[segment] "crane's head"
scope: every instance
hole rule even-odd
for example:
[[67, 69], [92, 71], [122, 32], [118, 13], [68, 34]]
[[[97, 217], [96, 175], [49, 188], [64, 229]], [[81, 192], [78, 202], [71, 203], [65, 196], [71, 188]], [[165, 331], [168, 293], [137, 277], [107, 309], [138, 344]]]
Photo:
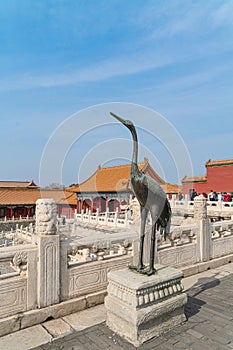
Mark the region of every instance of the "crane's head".
[[126, 120], [122, 118], [111, 112], [110, 113], [111, 115], [123, 124], [129, 129], [132, 130], [134, 127], [133, 123], [129, 120]]

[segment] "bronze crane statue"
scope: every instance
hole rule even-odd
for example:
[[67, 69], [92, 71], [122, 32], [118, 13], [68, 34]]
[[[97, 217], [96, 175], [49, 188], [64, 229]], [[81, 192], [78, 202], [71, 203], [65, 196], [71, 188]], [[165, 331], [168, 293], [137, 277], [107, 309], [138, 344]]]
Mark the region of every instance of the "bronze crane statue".
[[[149, 276], [155, 274], [156, 270], [154, 266], [155, 253], [157, 246], [156, 230], [158, 230], [165, 235], [165, 239], [168, 233], [170, 228], [171, 212], [170, 205], [165, 193], [158, 183], [155, 180], [141, 172], [138, 167], [138, 143], [136, 130], [134, 124], [129, 120], [125, 120], [110, 111], [111, 115], [126, 126], [131, 132], [133, 140], [133, 152], [130, 175], [130, 179], [133, 191], [140, 204], [141, 223], [140, 234], [139, 260], [137, 266], [130, 265], [129, 268], [135, 270], [140, 273], [145, 274]], [[149, 212], [151, 213], [152, 225], [149, 267], [147, 268], [143, 263], [143, 256], [144, 242], [146, 221]]]

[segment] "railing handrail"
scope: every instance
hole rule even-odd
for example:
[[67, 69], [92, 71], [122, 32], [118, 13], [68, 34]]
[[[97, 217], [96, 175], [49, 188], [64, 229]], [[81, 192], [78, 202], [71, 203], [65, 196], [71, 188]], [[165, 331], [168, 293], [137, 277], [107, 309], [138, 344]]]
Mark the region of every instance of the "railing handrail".
[[89, 212], [76, 213], [74, 218], [78, 221], [84, 222], [97, 225], [100, 224], [101, 226], [120, 227], [127, 227], [128, 224], [132, 224], [133, 220], [127, 217], [127, 212], [124, 212], [123, 217], [121, 217], [121, 213], [119, 211], [113, 212], [106, 211], [106, 212], [98, 212], [93, 213], [89, 211]]
[[29, 216], [22, 216], [22, 217], [20, 216], [9, 218], [5, 216], [6, 217], [1, 217], [0, 220], [0, 222], [8, 222], [23, 221], [34, 221], [35, 219], [34, 215], [33, 217]]

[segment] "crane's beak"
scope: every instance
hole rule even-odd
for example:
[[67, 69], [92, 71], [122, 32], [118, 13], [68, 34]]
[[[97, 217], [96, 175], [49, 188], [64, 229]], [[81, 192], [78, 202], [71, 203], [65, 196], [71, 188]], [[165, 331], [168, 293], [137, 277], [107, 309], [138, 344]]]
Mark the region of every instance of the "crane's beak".
[[126, 120], [125, 120], [122, 118], [111, 112], [110, 111], [110, 115], [111, 115], [119, 121], [125, 125]]

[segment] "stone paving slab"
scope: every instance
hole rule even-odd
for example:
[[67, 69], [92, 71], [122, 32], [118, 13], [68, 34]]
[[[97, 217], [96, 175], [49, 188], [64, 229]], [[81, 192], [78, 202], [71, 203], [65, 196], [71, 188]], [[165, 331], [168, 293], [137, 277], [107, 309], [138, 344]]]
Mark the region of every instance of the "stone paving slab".
[[87, 328], [101, 323], [105, 321], [106, 317], [106, 312], [104, 304], [100, 304], [102, 305], [98, 305], [95, 307], [80, 311], [81, 312], [71, 314], [62, 318], [68, 324], [76, 331], [80, 331]]
[[43, 326], [47, 331], [53, 338], [63, 337], [73, 332], [73, 330], [71, 326], [66, 322], [62, 319], [57, 319], [49, 321], [43, 323]]
[[32, 327], [24, 329], [14, 333], [12, 333], [0, 338], [0, 349], [3, 350], [27, 350], [32, 349], [41, 345], [49, 342], [52, 340], [52, 336], [40, 325], [37, 325]]

